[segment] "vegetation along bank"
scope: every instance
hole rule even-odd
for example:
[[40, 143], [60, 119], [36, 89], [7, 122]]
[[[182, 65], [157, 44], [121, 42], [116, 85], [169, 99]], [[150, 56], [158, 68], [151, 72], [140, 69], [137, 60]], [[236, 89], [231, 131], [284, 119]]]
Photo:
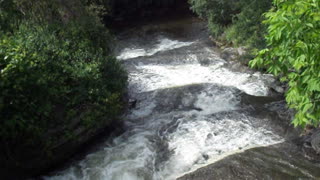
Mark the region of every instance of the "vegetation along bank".
[[100, 5], [98, 1], [76, 0], [47, 0], [43, 1], [33, 0], [0, 0], [0, 120], [0, 148], [1, 176], [12, 174], [23, 176], [41, 172], [67, 158], [81, 145], [110, 125], [117, 121], [124, 104], [122, 98], [125, 91], [127, 74], [112, 54], [112, 44], [114, 40], [112, 36], [102, 23], [102, 18], [108, 7]]

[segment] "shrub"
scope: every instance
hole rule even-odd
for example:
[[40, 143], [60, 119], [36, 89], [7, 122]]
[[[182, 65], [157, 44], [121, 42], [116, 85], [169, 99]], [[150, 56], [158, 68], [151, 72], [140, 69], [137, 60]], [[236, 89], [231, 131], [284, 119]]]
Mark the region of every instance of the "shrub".
[[217, 39], [237, 46], [242, 45], [247, 46], [253, 48], [261, 48], [265, 46], [263, 35], [265, 32], [265, 28], [262, 24], [263, 17], [262, 14], [267, 11], [271, 8], [271, 4], [270, 0], [203, 0], [189, 0], [192, 10], [197, 13], [200, 17], [208, 19], [209, 29], [213, 37]]
[[[0, 140], [9, 144], [30, 143], [41, 141], [50, 141], [50, 139], [43, 139], [44, 133], [58, 127], [63, 127], [67, 132], [70, 124], [75, 118], [79, 118], [84, 126], [93, 126], [97, 127], [102, 124], [106, 125], [119, 115], [122, 103], [120, 99], [124, 92], [127, 77], [126, 73], [117, 60], [111, 56], [111, 50], [110, 45], [113, 41], [109, 33], [101, 23], [99, 18], [89, 9], [79, 1], [67, 1], [79, 5], [78, 11], [74, 17], [65, 20], [64, 13], [58, 14], [65, 10], [57, 1], [47, 0], [37, 4], [38, 1], [0, 1], [1, 5], [5, 5], [10, 8], [1, 8], [0, 15], [1, 20], [10, 27], [0, 29]], [[54, 7], [46, 16], [40, 13], [34, 19], [31, 15], [36, 12], [43, 11], [42, 6]], [[10, 14], [13, 14], [16, 19], [10, 20]], [[37, 5], [37, 7], [29, 5]]]
[[288, 82], [289, 88], [286, 94], [286, 100], [291, 108], [296, 109], [296, 114], [293, 123], [296, 126], [314, 125], [316, 126], [320, 124], [320, 75], [319, 71], [320, 67], [320, 56], [319, 52], [320, 46], [320, 1], [316, 0], [285, 0], [287, 1], [274, 0], [274, 8], [265, 15], [267, 19], [265, 22], [268, 27], [268, 32], [266, 38], [268, 45], [266, 49], [260, 51], [257, 58], [251, 61], [251, 66], [256, 67], [267, 68], [267, 71], [276, 75], [281, 76], [282, 81]]
[[262, 14], [266, 12], [270, 9], [272, 4], [270, 0], [259, 0], [249, 1], [243, 0], [239, 2], [241, 9], [239, 14], [234, 15], [233, 20], [233, 24], [229, 26], [226, 30], [226, 38], [228, 42], [232, 42], [232, 44], [237, 45], [243, 45], [260, 49], [265, 47], [264, 34], [265, 36], [266, 29], [265, 25], [261, 23], [264, 19]]

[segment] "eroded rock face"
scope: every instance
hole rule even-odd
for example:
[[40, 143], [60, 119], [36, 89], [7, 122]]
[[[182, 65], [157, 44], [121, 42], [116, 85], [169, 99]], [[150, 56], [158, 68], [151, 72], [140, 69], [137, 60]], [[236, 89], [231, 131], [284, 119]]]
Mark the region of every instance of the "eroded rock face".
[[206, 180], [225, 179], [223, 180], [232, 179], [244, 179], [248, 180], [255, 179], [320, 179], [320, 164], [309, 161], [300, 152], [299, 147], [289, 142], [279, 144], [267, 147], [263, 147], [251, 149], [239, 154], [235, 154], [208, 166], [201, 168], [196, 171], [178, 178], [178, 180]]

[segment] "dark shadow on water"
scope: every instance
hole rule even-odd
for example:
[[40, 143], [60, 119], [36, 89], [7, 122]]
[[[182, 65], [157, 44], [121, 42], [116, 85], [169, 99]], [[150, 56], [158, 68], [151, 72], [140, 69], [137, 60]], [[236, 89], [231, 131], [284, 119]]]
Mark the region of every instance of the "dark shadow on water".
[[112, 6], [113, 12], [109, 13], [104, 19], [105, 24], [112, 29], [117, 30], [122, 30], [128, 27], [158, 22], [164, 22], [179, 18], [186, 17], [197, 16], [190, 10], [190, 6], [187, 0], [162, 0], [152, 1], [144, 0], [146, 1], [133, 0], [127, 1], [129, 0], [114, 0], [111, 6]]

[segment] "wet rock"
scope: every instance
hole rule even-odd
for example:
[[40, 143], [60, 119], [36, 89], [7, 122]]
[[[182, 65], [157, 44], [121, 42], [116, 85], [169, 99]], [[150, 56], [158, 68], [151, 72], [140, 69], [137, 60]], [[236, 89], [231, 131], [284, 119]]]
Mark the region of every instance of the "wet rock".
[[199, 62], [202, 66], [206, 66], [210, 65], [211, 61], [208, 59], [200, 59]]
[[[195, 110], [200, 112], [205, 111], [210, 108], [206, 104], [196, 103], [201, 100], [201, 92], [211, 92], [205, 95], [214, 99], [216, 94], [221, 93], [221, 94], [230, 92], [234, 92], [237, 94], [243, 94], [241, 91], [235, 88], [226, 86], [222, 86], [215, 84], [209, 84], [205, 83], [201, 84], [195, 84], [183, 86], [168, 88], [159, 90], [152, 92], [141, 93], [141, 96], [146, 97], [153, 97], [152, 100], [155, 105], [154, 111], [161, 112], [169, 112], [174, 110], [187, 111], [191, 110]], [[142, 101], [138, 97], [138, 101], [140, 102]], [[150, 95], [154, 92], [154, 96]], [[167, 95], [170, 94], [170, 96]]]
[[222, 58], [228, 61], [233, 61], [237, 59], [239, 55], [236, 48], [226, 48], [222, 51], [221, 56]]
[[128, 104], [128, 105], [130, 109], [135, 108], [136, 108], [137, 100], [138, 99], [129, 99]]
[[240, 62], [235, 61], [229, 64], [228, 65], [231, 70], [235, 72], [245, 73], [249, 73], [247, 72], [251, 73], [253, 72], [248, 66], [244, 65]]
[[244, 55], [246, 54], [246, 50], [242, 47], [237, 48], [233, 48], [229, 47], [230, 48], [226, 48], [222, 51], [221, 56], [224, 59], [228, 61], [232, 61], [239, 60], [239, 57]]
[[270, 95], [275, 94], [284, 94], [286, 92], [287, 86], [286, 84], [282, 83], [277, 80], [272, 76], [269, 81], [266, 82], [268, 83], [266, 83], [269, 88], [269, 93]]
[[315, 128], [310, 126], [307, 126], [304, 131], [304, 135], [301, 137], [300, 141], [302, 152], [303, 152], [305, 157], [310, 160], [320, 162], [320, 129]]
[[[210, 132], [207, 136], [207, 139], [211, 139], [213, 136]], [[216, 136], [216, 135], [215, 134], [215, 136]]]
[[284, 93], [285, 91], [283, 87], [279, 86], [270, 87], [273, 89], [273, 90], [279, 93]]
[[196, 180], [231, 179], [244, 179], [248, 180], [259, 179], [320, 179], [320, 164], [311, 162], [304, 158], [300, 152], [298, 147], [290, 142], [286, 142], [280, 144], [267, 147], [254, 148], [241, 153], [232, 155], [219, 161], [178, 178], [178, 180]]
[[202, 108], [194, 107], [193, 109], [197, 111], [203, 111], [203, 109]]
[[318, 130], [314, 132], [311, 137], [311, 145], [313, 148], [317, 153], [318, 155], [320, 152], [320, 130]]
[[209, 158], [209, 155], [205, 154], [202, 154], [202, 157], [206, 160], [210, 159]]

